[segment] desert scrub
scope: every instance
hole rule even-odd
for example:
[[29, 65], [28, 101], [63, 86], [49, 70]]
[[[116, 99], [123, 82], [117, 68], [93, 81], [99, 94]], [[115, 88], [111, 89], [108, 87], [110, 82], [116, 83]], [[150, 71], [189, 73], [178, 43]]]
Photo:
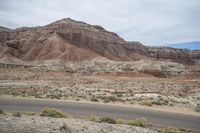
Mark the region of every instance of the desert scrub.
[[98, 102], [98, 99], [96, 97], [92, 97], [91, 96], [90, 101], [97, 102]]
[[106, 116], [100, 117], [96, 116], [92, 116], [88, 119], [91, 121], [96, 122], [102, 123], [100, 122], [106, 123], [115, 124], [116, 122], [116, 120], [112, 118]]
[[153, 105], [151, 101], [145, 101], [140, 104], [147, 106], [152, 106]]
[[149, 126], [148, 125], [148, 123], [146, 119], [142, 118], [134, 120], [129, 120], [127, 124], [130, 125], [138, 126], [143, 127]]
[[63, 122], [62, 127], [61, 125], [60, 130], [66, 130], [67, 129], [67, 125], [66, 122]]
[[48, 107], [44, 108], [40, 113], [40, 116], [52, 117], [57, 118], [67, 118], [66, 112], [65, 114], [63, 111], [62, 111], [58, 109], [52, 108], [46, 108]]
[[0, 116], [2, 114], [3, 115], [7, 114], [2, 110], [0, 110]]
[[157, 132], [164, 133], [180, 133], [180, 130], [176, 128], [164, 128], [160, 130]]
[[61, 99], [62, 95], [60, 94], [48, 94], [47, 93], [46, 98], [55, 99]]
[[112, 102], [118, 101], [118, 99], [114, 96], [104, 96], [100, 98], [104, 101], [103, 102], [107, 103], [111, 101]]
[[117, 97], [123, 97], [123, 94], [117, 94]]
[[125, 124], [125, 120], [121, 119], [117, 119], [116, 122], [116, 124]]
[[30, 116], [34, 116], [38, 113], [32, 112], [26, 112], [23, 114]]
[[166, 105], [170, 102], [166, 99], [164, 99], [161, 97], [156, 100], [154, 100], [153, 99], [152, 104], [157, 105]]
[[97, 116], [93, 115], [91, 116], [90, 116], [89, 120], [95, 122], [100, 122], [100, 118]]
[[200, 112], [200, 104], [197, 104], [196, 108], [195, 109], [196, 112]]
[[108, 99], [103, 99], [104, 104], [105, 103], [109, 103], [111, 101]]
[[12, 114], [12, 115], [16, 117], [21, 117], [21, 113], [17, 112]]
[[112, 124], [116, 124], [116, 120], [107, 116], [103, 117], [100, 117], [100, 122], [108, 123]]
[[163, 99], [162, 97], [154, 100], [145, 101], [140, 104], [147, 106], [160, 105], [168, 105], [169, 101], [167, 99]]

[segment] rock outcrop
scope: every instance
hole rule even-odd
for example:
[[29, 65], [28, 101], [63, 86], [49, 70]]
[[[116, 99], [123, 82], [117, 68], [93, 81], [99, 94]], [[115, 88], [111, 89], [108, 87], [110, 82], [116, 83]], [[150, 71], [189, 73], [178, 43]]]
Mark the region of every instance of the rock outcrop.
[[12, 30], [6, 28], [0, 27], [0, 58], [7, 57], [13, 57], [18, 58], [25, 61], [46, 60], [55, 59], [60, 59], [65, 62], [72, 61], [78, 61], [91, 60], [98, 57], [102, 57], [106, 58], [110, 60], [119, 61], [134, 61], [146, 58], [149, 58], [155, 60], [169, 60], [185, 64], [194, 64], [196, 60], [200, 60], [200, 52], [198, 51], [185, 50], [181, 49], [165, 48], [147, 47], [138, 42], [127, 42], [120, 37], [115, 33], [107, 31], [102, 27], [97, 25], [93, 25], [87, 24], [83, 22], [77, 21], [67, 18], [52, 23], [45, 26], [37, 27], [29, 27], [31, 28], [24, 27]]

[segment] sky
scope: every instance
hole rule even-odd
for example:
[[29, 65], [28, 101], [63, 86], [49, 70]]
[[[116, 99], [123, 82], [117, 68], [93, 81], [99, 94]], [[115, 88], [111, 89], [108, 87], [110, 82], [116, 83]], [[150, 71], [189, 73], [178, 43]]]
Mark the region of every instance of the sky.
[[194, 50], [200, 50], [200, 42], [185, 42], [183, 43], [171, 44], [168, 46], [175, 48], [182, 48]]
[[172, 44], [181, 46], [182, 43], [189, 42], [198, 42], [191, 48], [195, 48], [195, 46], [200, 45], [200, 0], [0, 0], [0, 25], [5, 27], [12, 28], [35, 26], [39, 26], [45, 25], [60, 19], [69, 17], [73, 19], [83, 21], [87, 23], [101, 25], [106, 29], [117, 33], [123, 38], [128, 41], [139, 41], [145, 45], [154, 46], [170, 45]]

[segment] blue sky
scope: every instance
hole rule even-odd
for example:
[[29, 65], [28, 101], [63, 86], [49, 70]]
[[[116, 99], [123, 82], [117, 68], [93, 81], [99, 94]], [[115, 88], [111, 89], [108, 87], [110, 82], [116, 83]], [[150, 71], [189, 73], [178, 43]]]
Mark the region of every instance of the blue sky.
[[[170, 44], [176, 44], [180, 46], [182, 42], [200, 42], [200, 0], [0, 0], [0, 25], [11, 28], [15, 28], [25, 26], [33, 26], [44, 25], [57, 20], [60, 19], [69, 17], [76, 20], [84, 21], [91, 24], [97, 24], [102, 26], [108, 30], [115, 32], [128, 41], [139, 41], [146, 45], [153, 46], [158, 46]], [[192, 47], [199, 45], [195, 43]]]
[[200, 42], [185, 42], [183, 43], [171, 44], [168, 46], [175, 48], [183, 48], [195, 50], [200, 50]]

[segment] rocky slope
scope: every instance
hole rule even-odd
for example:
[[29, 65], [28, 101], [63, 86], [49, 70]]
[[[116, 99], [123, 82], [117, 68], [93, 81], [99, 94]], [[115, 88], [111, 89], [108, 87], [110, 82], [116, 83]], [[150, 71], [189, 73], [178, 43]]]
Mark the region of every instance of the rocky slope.
[[200, 59], [200, 51], [194, 51], [179, 49], [167, 48], [163, 48], [147, 47], [138, 42], [127, 42], [120, 37], [116, 34], [112, 32], [107, 31], [102, 27], [97, 25], [93, 25], [87, 24], [83, 22], [77, 21], [67, 18], [52, 23], [45, 26], [28, 28], [24, 27], [12, 30], [0, 26], [0, 58], [13, 57], [26, 61], [44, 60], [59, 59], [65, 62], [72, 61], [78, 61], [90, 60], [98, 58], [103, 58], [111, 60], [120, 61], [133, 61], [143, 59], [164, 60], [168, 60], [177, 62], [185, 64], [193, 64]]

